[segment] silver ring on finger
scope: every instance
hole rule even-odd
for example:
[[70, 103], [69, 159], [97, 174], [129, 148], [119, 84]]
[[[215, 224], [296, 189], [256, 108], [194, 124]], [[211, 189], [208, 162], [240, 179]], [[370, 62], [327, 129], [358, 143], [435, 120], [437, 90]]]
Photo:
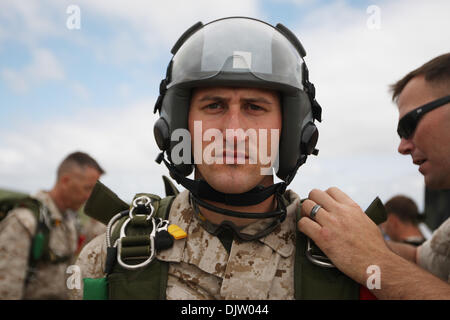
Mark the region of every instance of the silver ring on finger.
[[310, 213], [310, 218], [315, 221], [315, 217], [316, 217], [318, 211], [320, 210], [321, 206], [322, 205], [317, 204], [315, 205], [314, 205]]

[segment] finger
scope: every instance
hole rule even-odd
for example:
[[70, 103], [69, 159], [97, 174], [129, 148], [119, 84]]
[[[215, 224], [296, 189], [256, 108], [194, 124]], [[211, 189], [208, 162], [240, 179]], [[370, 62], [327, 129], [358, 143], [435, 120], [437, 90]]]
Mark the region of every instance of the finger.
[[298, 222], [297, 224], [298, 230], [306, 235], [310, 238], [315, 242], [318, 239], [321, 226], [316, 222], [307, 217], [302, 217]]
[[302, 203], [301, 210], [301, 215], [315, 221], [322, 226], [326, 221], [327, 213], [325, 209], [324, 208], [320, 208], [317, 212], [314, 218], [311, 218], [311, 212], [314, 207], [317, 203], [311, 200], [307, 199]]
[[316, 203], [321, 205], [325, 210], [330, 211], [335, 207], [337, 203], [336, 202], [329, 194], [321, 190], [317, 189], [314, 189], [310, 191], [308, 198]]
[[344, 204], [352, 205], [356, 203], [348, 196], [348, 195], [338, 188], [336, 187], [332, 187], [328, 189], [327, 188], [326, 193], [330, 196], [337, 202]]

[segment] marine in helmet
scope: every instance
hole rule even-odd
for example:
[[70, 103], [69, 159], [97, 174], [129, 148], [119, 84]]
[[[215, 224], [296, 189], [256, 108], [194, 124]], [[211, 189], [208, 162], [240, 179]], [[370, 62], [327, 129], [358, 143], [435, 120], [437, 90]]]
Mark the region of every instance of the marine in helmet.
[[[160, 94], [154, 109], [160, 116], [154, 126], [155, 139], [161, 152], [156, 162], [166, 165], [173, 179], [187, 190], [177, 194], [164, 215], [164, 220], [184, 231], [185, 235], [173, 242], [162, 240], [162, 232], [171, 228], [150, 214], [145, 221], [154, 221], [149, 236], [142, 240], [148, 250], [124, 254], [125, 248], [131, 243], [136, 244], [142, 233], [136, 231], [133, 238], [124, 239], [133, 224], [134, 213], [145, 211], [142, 197], [135, 198], [132, 208], [110, 221], [108, 235], [94, 239], [82, 252], [77, 263], [81, 268], [85, 284], [94, 279], [106, 279], [109, 288], [103, 298], [226, 299], [359, 298], [359, 286], [331, 266], [320, 252], [311, 253], [311, 243], [297, 231], [296, 222], [301, 203], [299, 196], [286, 188], [309, 155], [317, 153], [318, 130], [314, 122], [321, 119], [321, 108], [315, 99], [314, 85], [309, 81], [308, 69], [304, 61], [305, 51], [296, 36], [283, 25], [273, 26], [262, 21], [243, 17], [232, 17], [217, 20], [207, 24], [197, 23], [182, 35], [171, 51], [173, 55], [160, 86]], [[164, 293], [154, 296], [150, 292], [153, 286]], [[131, 285], [128, 281], [135, 279], [140, 268], [140, 278]], [[162, 205], [157, 204], [152, 210], [160, 213]], [[81, 298], [81, 289], [74, 296]], [[275, 174], [281, 181], [275, 184]], [[194, 171], [194, 178], [187, 178]]]

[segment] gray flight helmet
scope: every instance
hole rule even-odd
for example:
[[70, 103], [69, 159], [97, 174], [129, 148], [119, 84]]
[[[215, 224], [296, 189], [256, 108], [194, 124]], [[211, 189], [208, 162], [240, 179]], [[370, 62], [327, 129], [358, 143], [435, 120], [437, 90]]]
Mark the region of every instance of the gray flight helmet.
[[[188, 129], [188, 116], [192, 89], [198, 87], [216, 86], [251, 87], [276, 90], [280, 93], [283, 119], [279, 147], [279, 161], [276, 175], [282, 180], [289, 184], [309, 154], [317, 154], [316, 145], [319, 134], [313, 120], [321, 121], [321, 108], [315, 99], [314, 85], [309, 81], [308, 70], [303, 59], [306, 54], [300, 42], [290, 30], [280, 24], [275, 27], [262, 21], [245, 17], [229, 17], [210, 22], [204, 25], [199, 22], [186, 31], [175, 44], [171, 52], [173, 56], [168, 66], [165, 79], [161, 81], [159, 97], [155, 105], [155, 112], [159, 111], [160, 117], [154, 125], [154, 135], [159, 148], [167, 153], [168, 158], [171, 163], [170, 152], [179, 141], [171, 141], [171, 135], [176, 129]], [[192, 161], [188, 163], [174, 164], [178, 172], [185, 176], [192, 172], [194, 166]]]

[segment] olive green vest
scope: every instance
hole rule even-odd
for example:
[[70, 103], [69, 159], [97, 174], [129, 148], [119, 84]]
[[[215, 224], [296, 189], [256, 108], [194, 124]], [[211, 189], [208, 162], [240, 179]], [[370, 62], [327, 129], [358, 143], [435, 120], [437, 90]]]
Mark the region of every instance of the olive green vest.
[[[155, 259], [147, 266], [138, 270], [128, 270], [115, 263], [113, 269], [105, 278], [97, 279], [84, 279], [84, 299], [131, 299], [135, 300], [144, 299], [165, 299], [166, 288], [168, 275], [168, 263]], [[360, 285], [335, 268], [326, 268], [315, 265], [306, 257], [307, 238], [304, 234], [297, 231], [296, 240], [296, 251], [294, 273], [295, 299], [359, 299]], [[116, 213], [129, 208], [127, 204], [123, 202], [113, 193], [102, 184], [98, 182], [85, 208], [85, 212], [92, 217], [106, 223], [112, 215], [106, 212], [104, 203], [109, 210], [115, 207], [112, 212]], [[153, 195], [148, 195], [153, 199], [160, 200], [153, 203], [156, 212], [154, 216], [166, 219], [175, 196], [172, 195], [162, 199]], [[377, 224], [385, 220], [386, 215], [384, 207], [377, 197], [366, 212]], [[149, 235], [152, 229], [150, 225], [141, 224], [134, 226], [128, 226], [127, 231], [127, 236]], [[145, 243], [134, 243], [135, 247], [128, 247], [129, 252], [122, 251], [122, 256], [132, 255], [137, 256], [149, 251]], [[120, 226], [124, 221], [125, 217], [118, 221], [112, 236], [112, 244], [119, 236]], [[314, 249], [317, 254], [322, 252], [313, 244]]]

